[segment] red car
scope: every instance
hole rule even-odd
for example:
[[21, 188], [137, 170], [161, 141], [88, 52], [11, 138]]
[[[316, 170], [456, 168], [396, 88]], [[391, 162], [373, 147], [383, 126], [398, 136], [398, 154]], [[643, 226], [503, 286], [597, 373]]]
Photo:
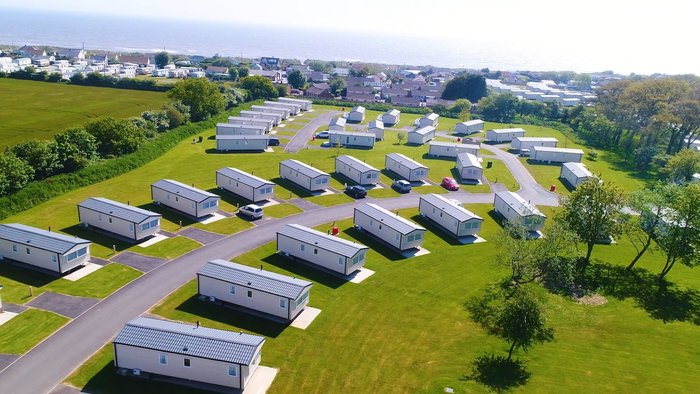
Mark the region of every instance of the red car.
[[452, 191], [456, 191], [459, 190], [459, 185], [454, 178], [446, 177], [442, 179], [441, 186], [448, 190]]

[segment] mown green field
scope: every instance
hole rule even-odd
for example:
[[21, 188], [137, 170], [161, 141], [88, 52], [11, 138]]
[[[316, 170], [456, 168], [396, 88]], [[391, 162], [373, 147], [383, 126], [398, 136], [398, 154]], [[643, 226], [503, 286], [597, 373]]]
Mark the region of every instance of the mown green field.
[[146, 110], [158, 109], [168, 101], [165, 93], [133, 90], [79, 86], [4, 78], [0, 78], [0, 126], [0, 150], [23, 141], [35, 139], [49, 139], [55, 134], [67, 128], [80, 125], [94, 118], [105, 116], [120, 118], [135, 116]]

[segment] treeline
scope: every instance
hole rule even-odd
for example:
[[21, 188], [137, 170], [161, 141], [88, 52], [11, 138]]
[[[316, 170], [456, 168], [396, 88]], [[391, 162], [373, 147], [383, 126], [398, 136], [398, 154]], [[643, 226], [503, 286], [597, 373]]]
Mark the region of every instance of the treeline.
[[0, 72], [0, 78], [9, 78], [44, 82], [59, 83], [69, 83], [74, 85], [104, 87], [161, 92], [165, 92], [171, 89], [173, 86], [163, 85], [158, 85], [156, 81], [151, 79], [118, 78], [108, 75], [104, 75], [98, 72], [88, 73], [85, 77], [82, 73], [75, 74], [68, 80], [63, 79], [62, 73], [48, 73], [44, 71], [37, 72], [35, 68], [31, 67], [9, 73]]

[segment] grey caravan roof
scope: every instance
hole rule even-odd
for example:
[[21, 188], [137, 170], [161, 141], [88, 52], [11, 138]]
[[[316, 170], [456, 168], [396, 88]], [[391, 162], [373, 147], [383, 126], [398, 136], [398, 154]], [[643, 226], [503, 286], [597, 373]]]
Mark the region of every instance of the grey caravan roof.
[[364, 245], [356, 243], [334, 236], [297, 224], [287, 224], [277, 233], [308, 244], [317, 246], [322, 249], [330, 251], [346, 257], [354, 257], [359, 251], [369, 249]]
[[128, 322], [115, 338], [113, 343], [191, 356], [244, 365], [250, 365], [254, 360], [257, 348], [264, 343], [265, 337], [216, 329], [162, 320], [141, 317]]
[[480, 150], [480, 146], [479, 145], [469, 144], [463, 144], [450, 142], [436, 141], [430, 141], [428, 146], [436, 146], [445, 147], [458, 148], [471, 149]]
[[79, 206], [98, 212], [114, 216], [133, 223], [140, 223], [150, 218], [156, 217], [160, 218], [162, 215], [146, 210], [121, 203], [104, 198], [98, 197], [91, 197], [78, 204]]
[[24, 225], [15, 223], [13, 224], [0, 224], [0, 238], [18, 244], [30, 246], [56, 253], [63, 254], [77, 246], [83, 244], [90, 244], [90, 241], [83, 239]]
[[347, 155], [337, 156], [336, 160], [352, 168], [356, 169], [361, 172], [372, 171], [379, 171], [379, 170], [360, 160], [352, 156]]
[[313, 283], [303, 280], [294, 278], [284, 275], [223, 260], [212, 260], [205, 264], [200, 270], [198, 274], [217, 279], [230, 283], [258, 290], [275, 295], [285, 297], [291, 299], [296, 299]]
[[565, 167], [574, 174], [577, 178], [588, 177], [593, 177], [593, 174], [586, 168], [584, 164], [576, 162], [567, 162], [562, 164], [563, 167]]
[[218, 170], [217, 173], [229, 178], [233, 179], [246, 185], [256, 188], [266, 185], [274, 185], [274, 183], [261, 178], [243, 171], [236, 168], [229, 167], [225, 167]]
[[535, 151], [539, 151], [557, 153], [569, 153], [584, 154], [583, 150], [579, 149], [571, 148], [561, 148], [551, 147], [537, 146], [533, 146], [533, 150]]
[[258, 135], [252, 134], [250, 135], [216, 135], [216, 140], [269, 140], [269, 136], [267, 135]]
[[280, 164], [295, 170], [309, 177], [314, 178], [323, 175], [329, 176], [330, 175], [320, 170], [306, 164], [302, 162], [292, 159], [288, 159], [280, 162]]
[[461, 123], [467, 126], [470, 126], [475, 125], [484, 124], [484, 121], [479, 119], [475, 119], [475, 120], [466, 121]]
[[380, 120], [374, 120], [369, 122], [368, 127], [370, 129], [375, 128], [384, 129], [384, 123]]
[[435, 128], [431, 126], [426, 126], [409, 132], [410, 133], [416, 133], [421, 135], [425, 135], [431, 133], [435, 131]]
[[385, 114], [393, 116], [398, 116], [400, 113], [401, 112], [397, 109], [392, 109], [388, 111]]
[[385, 209], [378, 205], [370, 203], [365, 203], [354, 209], [359, 211], [376, 220], [379, 221], [402, 234], [407, 234], [416, 230], [425, 230], [425, 228], [395, 214]]
[[390, 153], [385, 156], [411, 169], [415, 169], [422, 168], [427, 169], [429, 168], [411, 159], [402, 154], [398, 153]]
[[459, 164], [461, 168], [469, 167], [473, 167], [482, 168], [481, 164], [476, 156], [468, 152], [464, 152], [457, 155], [456, 159]]
[[496, 195], [512, 208], [522, 216], [539, 215], [537, 216], [547, 217], [542, 213], [533, 205], [524, 200], [521, 196], [513, 192], [507, 191], [497, 192]]
[[190, 186], [174, 180], [166, 179], [162, 179], [152, 184], [152, 186], [180, 196], [190, 201], [201, 202], [211, 198], [219, 198], [219, 196], [215, 194]]
[[340, 126], [344, 127], [346, 124], [346, 119], [341, 117], [336, 117], [330, 120], [329, 126]]
[[420, 199], [425, 201], [446, 213], [450, 217], [454, 218], [460, 222], [464, 222], [470, 220], [475, 219], [483, 221], [483, 219], [470, 211], [437, 194], [429, 194], [420, 196]]
[[[240, 128], [248, 129], [252, 129], [265, 130], [267, 126], [253, 124], [235, 123], [217, 123], [216, 126], [218, 128], [241, 129]], [[256, 118], [250, 118], [249, 119], [253, 120]]]

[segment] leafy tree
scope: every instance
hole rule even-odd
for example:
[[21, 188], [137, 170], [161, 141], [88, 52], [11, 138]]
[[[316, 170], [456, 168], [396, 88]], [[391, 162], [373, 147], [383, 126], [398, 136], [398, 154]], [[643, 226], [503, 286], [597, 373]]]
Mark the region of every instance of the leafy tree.
[[16, 156], [11, 152], [6, 152], [0, 155], [0, 196], [11, 194], [20, 190], [32, 180], [34, 176], [34, 171], [32, 167], [24, 161]]
[[590, 89], [591, 84], [592, 80], [590, 74], [578, 74], [574, 77], [573, 82], [574, 86], [578, 87], [578, 88], [583, 90], [586, 89]]
[[86, 167], [98, 158], [97, 149], [98, 145], [94, 135], [87, 133], [83, 128], [75, 128], [56, 135], [55, 134], [56, 148], [58, 156], [63, 172], [73, 172], [79, 169]]
[[634, 156], [636, 168], [643, 172], [649, 170], [654, 158], [657, 153], [657, 148], [654, 146], [645, 145], [638, 148], [634, 150]]
[[668, 160], [664, 168], [661, 169], [661, 173], [666, 176], [669, 181], [680, 184], [689, 182], [693, 180], [693, 175], [700, 172], [700, 152], [693, 149], [686, 149], [679, 152]]
[[402, 131], [399, 131], [397, 134], [397, 140], [399, 145], [403, 144], [403, 142], [406, 138], [406, 133]]
[[248, 76], [249, 74], [249, 69], [245, 67], [240, 67], [238, 70], [238, 72], [239, 78], [243, 78]]
[[174, 102], [169, 104], [164, 105], [163, 108], [168, 119], [170, 129], [173, 129], [189, 122], [190, 116], [190, 108], [186, 105], [181, 102]]
[[305, 86], [306, 82], [306, 77], [298, 70], [294, 70], [288, 74], [287, 77], [288, 82], [293, 88], [297, 89], [301, 89]]
[[170, 127], [170, 122], [165, 110], [161, 110], [159, 111], [146, 111], [141, 114], [141, 118], [152, 125], [155, 130], [160, 133], [167, 131]]
[[71, 85], [72, 84], [79, 85], [83, 85], [85, 81], [85, 78], [83, 74], [81, 73], [74, 73], [70, 78]]
[[190, 78], [184, 80], [178, 81], [168, 93], [170, 99], [181, 102], [189, 107], [191, 112], [191, 117], [193, 121], [198, 121], [206, 119], [223, 111], [226, 105], [226, 101], [223, 95], [219, 92], [218, 85], [203, 78]]
[[471, 112], [472, 104], [469, 100], [465, 99], [457, 99], [454, 105], [449, 108], [449, 112], [453, 117], [457, 117], [463, 121], [469, 120], [471, 116]]
[[341, 94], [342, 90], [346, 88], [346, 83], [344, 79], [340, 77], [336, 76], [332, 78], [331, 78], [329, 82], [330, 91], [333, 95], [338, 96], [336, 95]]
[[279, 85], [274, 85], [277, 91], [278, 97], [283, 97], [287, 96], [287, 85], [277, 84]]
[[479, 100], [478, 105], [479, 111], [483, 116], [485, 120], [495, 122], [508, 123], [512, 122], [517, 112], [518, 104], [518, 100], [513, 94], [499, 94], [495, 95], [490, 95]]
[[116, 119], [107, 117], [87, 123], [84, 127], [85, 131], [94, 136], [98, 144], [98, 151], [102, 157], [118, 156], [134, 152], [145, 142], [145, 138], [144, 131], [135, 126], [132, 122], [122, 119]]
[[700, 203], [700, 184], [692, 183], [680, 188], [680, 192], [671, 201], [667, 209], [663, 213], [663, 222], [656, 238], [657, 245], [666, 255], [665, 265], [659, 275], [661, 281], [671, 270], [677, 261], [690, 267], [694, 267], [700, 263], [700, 212], [697, 208]]
[[247, 90], [251, 100], [262, 99], [266, 99], [278, 97], [277, 91], [270, 80], [261, 76], [249, 76], [241, 78], [239, 87]]
[[157, 53], [154, 58], [156, 66], [158, 69], [162, 69], [167, 65], [168, 65], [171, 59], [170, 55], [166, 51], [162, 51], [158, 53]]
[[9, 149], [16, 157], [22, 160], [34, 169], [34, 175], [35, 179], [43, 179], [53, 175], [59, 172], [61, 168], [57, 152], [56, 145], [54, 142], [39, 140], [29, 140], [16, 145]]
[[230, 68], [229, 69], [229, 75], [231, 79], [231, 80], [235, 81], [238, 80], [239, 74], [238, 70], [236, 68], [232, 67]]
[[476, 102], [487, 95], [487, 89], [485, 79], [482, 75], [464, 73], [457, 76], [446, 83], [442, 95], [442, 99], [448, 100], [467, 99], [473, 102]]

